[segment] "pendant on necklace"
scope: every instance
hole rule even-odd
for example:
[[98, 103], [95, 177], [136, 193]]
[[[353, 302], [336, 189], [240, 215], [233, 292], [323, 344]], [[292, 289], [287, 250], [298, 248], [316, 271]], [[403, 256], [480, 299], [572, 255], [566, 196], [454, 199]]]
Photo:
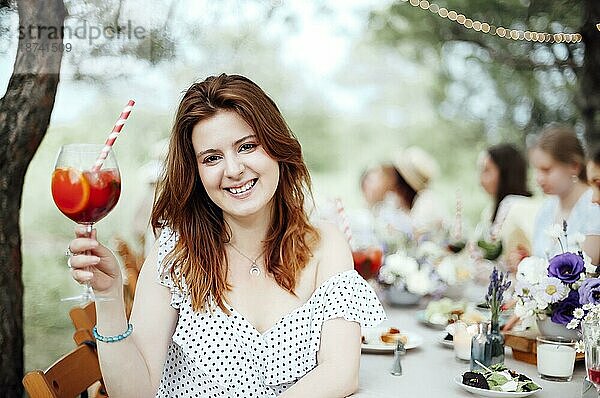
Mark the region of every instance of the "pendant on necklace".
[[256, 263], [253, 263], [253, 264], [250, 269], [249, 272], [251, 276], [256, 277], [260, 276], [261, 272], [260, 268], [258, 267]]

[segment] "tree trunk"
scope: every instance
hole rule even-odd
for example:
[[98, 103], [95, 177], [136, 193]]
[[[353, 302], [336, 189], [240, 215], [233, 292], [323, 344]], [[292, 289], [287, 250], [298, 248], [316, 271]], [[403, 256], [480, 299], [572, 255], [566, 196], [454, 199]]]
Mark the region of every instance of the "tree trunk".
[[[23, 353], [23, 299], [21, 241], [19, 217], [24, 180], [27, 169], [48, 128], [58, 86], [63, 42], [61, 33], [66, 13], [65, 7], [62, 0], [21, 0], [17, 2], [20, 31], [18, 49], [13, 72], [5, 95], [0, 101], [0, 397], [22, 398], [22, 380], [24, 368]], [[28, 31], [31, 26], [45, 28]]]
[[600, 1], [596, 0], [585, 0], [583, 3], [583, 16], [584, 20], [581, 30], [585, 45], [585, 57], [583, 69], [580, 82], [580, 107], [585, 128], [585, 137], [588, 145], [592, 146], [600, 144], [600, 30], [595, 26], [600, 20]]

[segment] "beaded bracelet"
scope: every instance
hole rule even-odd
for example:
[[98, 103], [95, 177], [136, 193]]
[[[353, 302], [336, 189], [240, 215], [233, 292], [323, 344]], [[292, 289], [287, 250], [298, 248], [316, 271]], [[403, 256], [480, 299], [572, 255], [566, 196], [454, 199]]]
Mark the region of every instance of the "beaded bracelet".
[[130, 336], [133, 331], [133, 325], [129, 323], [128, 322], [128, 327], [126, 331], [118, 335], [112, 336], [104, 336], [99, 334], [95, 325], [92, 330], [94, 336], [96, 340], [103, 342], [108, 343], [118, 342]]

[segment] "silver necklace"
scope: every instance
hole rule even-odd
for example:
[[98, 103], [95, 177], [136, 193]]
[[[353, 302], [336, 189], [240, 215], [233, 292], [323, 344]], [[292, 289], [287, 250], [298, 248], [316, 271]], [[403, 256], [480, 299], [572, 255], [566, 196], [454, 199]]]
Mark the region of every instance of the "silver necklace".
[[249, 270], [249, 274], [252, 276], [256, 277], [260, 276], [261, 272], [261, 271], [256, 261], [263, 255], [264, 251], [262, 252], [253, 260], [241, 251], [235, 246], [230, 242], [226, 243], [228, 244], [237, 252], [244, 257], [249, 260], [252, 264]]

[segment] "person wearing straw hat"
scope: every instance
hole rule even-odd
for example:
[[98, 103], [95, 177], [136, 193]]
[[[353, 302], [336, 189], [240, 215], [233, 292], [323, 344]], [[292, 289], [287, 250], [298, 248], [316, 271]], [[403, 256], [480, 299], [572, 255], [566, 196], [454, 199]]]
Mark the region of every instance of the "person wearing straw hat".
[[439, 173], [439, 166], [435, 159], [421, 148], [412, 146], [398, 152], [393, 158], [393, 165], [396, 172], [395, 185], [395, 192], [399, 195], [401, 207], [410, 214], [415, 231], [419, 234], [441, 224], [443, 220], [443, 207], [429, 187]]
[[183, 96], [173, 125], [164, 176], [160, 181], [152, 213], [152, 226], [163, 229], [141, 270], [130, 320], [126, 320], [122, 294], [122, 279], [116, 257], [93, 236], [85, 239], [79, 229], [69, 247], [73, 278], [79, 282], [90, 282], [96, 293], [97, 324], [94, 329], [104, 381], [110, 397], [152, 397], [338, 397], [350, 395], [357, 389], [360, 354], [360, 326], [375, 326], [386, 318], [383, 309], [370, 286], [355, 272], [347, 240], [334, 224], [310, 224], [304, 205], [305, 196], [310, 194], [310, 177], [302, 156], [300, 143], [291, 132], [274, 102], [255, 83], [242, 76], [221, 74], [192, 85]]

